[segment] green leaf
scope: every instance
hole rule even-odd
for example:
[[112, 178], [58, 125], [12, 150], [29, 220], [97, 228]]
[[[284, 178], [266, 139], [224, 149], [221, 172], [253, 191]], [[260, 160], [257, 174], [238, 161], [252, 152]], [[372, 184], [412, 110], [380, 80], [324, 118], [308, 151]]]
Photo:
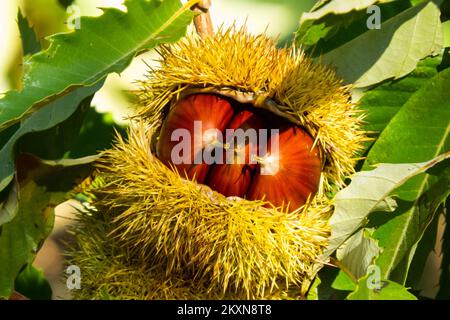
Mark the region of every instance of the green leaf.
[[[405, 283], [418, 243], [422, 238], [426, 230], [436, 215], [441, 205], [450, 194], [450, 180], [444, 178], [429, 188], [413, 205], [407, 206], [407, 210], [398, 210], [390, 221], [379, 227], [373, 236], [379, 240], [379, 244], [383, 249], [383, 253], [377, 258], [377, 264], [381, 269], [382, 275], [390, 278], [400, 283]], [[395, 235], [387, 233], [388, 232], [399, 233]], [[405, 224], [405, 217], [409, 217]], [[400, 205], [399, 209], [404, 207]]]
[[20, 123], [16, 123], [16, 124], [10, 127], [5, 130], [0, 132], [0, 146], [2, 146], [8, 142], [8, 141], [17, 130], [20, 126]]
[[392, 281], [384, 280], [380, 282], [379, 288], [372, 288], [370, 290], [368, 284], [367, 286], [368, 275], [358, 281], [358, 286], [356, 290], [350, 294], [347, 298], [349, 300], [417, 300], [417, 298], [412, 294], [406, 288], [399, 284]]
[[441, 5], [440, 6], [441, 11], [442, 15], [441, 16], [441, 20], [444, 22], [450, 20], [450, 3], [447, 1], [440, 0]]
[[108, 74], [114, 72], [119, 73], [127, 67], [134, 56], [138, 53], [153, 48], [158, 44], [176, 41], [183, 35], [193, 16], [190, 6], [197, 1], [193, 0], [182, 7], [178, 0], [153, 1], [137, 0], [129, 0], [125, 2], [127, 9], [126, 13], [114, 8], [104, 9], [103, 15], [99, 17], [88, 17], [82, 18], [80, 24], [81, 28], [72, 33], [60, 34], [51, 37], [51, 44], [48, 49], [33, 56], [25, 64], [24, 88], [21, 92], [13, 91], [8, 92], [0, 102], [0, 130], [5, 128], [17, 122], [24, 116], [40, 108], [51, 101], [71, 91], [80, 86], [91, 86], [104, 78]]
[[304, 13], [301, 18], [300, 26], [296, 33], [296, 44], [299, 45], [310, 54], [315, 57], [330, 51], [350, 41], [368, 30], [367, 21], [370, 16], [367, 10], [368, 6], [376, 3], [382, 13], [381, 19], [384, 21], [407, 9], [412, 6], [406, 1], [396, 1], [384, 3], [381, 1], [367, 1], [364, 3], [335, 1], [334, 3], [329, 3], [342, 8], [336, 10], [330, 6], [326, 6], [321, 9], [311, 13]]
[[[77, 139], [70, 149], [68, 156], [72, 158], [76, 158], [91, 155], [112, 147], [112, 145], [117, 133], [118, 133], [125, 137], [126, 133], [123, 128], [115, 124], [111, 114], [109, 113], [102, 114], [97, 112], [95, 108], [91, 107], [89, 109], [80, 131]], [[91, 138], [95, 136], [95, 140]]]
[[437, 68], [441, 61], [441, 57], [435, 57], [433, 58], [428, 58], [420, 62], [414, 71], [407, 76], [401, 79], [382, 84], [373, 89], [366, 92], [359, 102], [359, 105], [366, 115], [365, 120], [366, 124], [363, 128], [370, 133], [370, 137], [375, 140], [366, 144], [366, 149], [369, 149], [374, 142], [392, 119], [406, 102], [410, 99], [412, 95], [426, 84], [433, 77], [438, 73]]
[[[440, 210], [434, 215], [434, 219], [431, 223], [429, 227], [426, 229], [422, 238], [418, 243], [412, 260], [408, 271], [406, 285], [414, 290], [419, 292], [424, 289], [424, 283], [423, 279], [429, 278], [428, 270], [425, 269], [427, 266], [430, 256], [439, 256], [443, 252], [435, 252], [437, 236], [438, 227], [439, 223]], [[436, 266], [435, 269], [440, 268], [440, 266]]]
[[345, 268], [357, 279], [358, 279], [366, 275], [368, 267], [373, 264], [374, 259], [381, 252], [376, 241], [370, 237], [372, 231], [365, 228], [362, 228], [347, 240], [344, 245], [337, 250], [336, 257]]
[[52, 230], [54, 218], [54, 207], [65, 200], [67, 192], [72, 189], [76, 180], [80, 181], [91, 172], [91, 162], [98, 158], [98, 156], [72, 160], [44, 161], [30, 155], [24, 154], [17, 159], [17, 176], [16, 182], [18, 193], [18, 211], [14, 219], [0, 227], [0, 299], [9, 297], [14, 287], [14, 281], [18, 274], [26, 265], [30, 265], [44, 240]]
[[445, 48], [450, 47], [450, 20], [448, 21], [447, 21], [442, 24], [443, 30], [444, 46]]
[[391, 78], [397, 79], [406, 75], [412, 71], [420, 60], [428, 56], [439, 54], [443, 43], [439, 9], [435, 3], [427, 2], [409, 9], [382, 23], [380, 29], [370, 30], [334, 50], [327, 53], [320, 58], [321, 62], [332, 65], [336, 68], [339, 75], [348, 83], [352, 83], [356, 87], [367, 87]]
[[30, 25], [32, 25], [41, 44], [42, 49], [47, 49], [50, 43], [46, 37], [59, 33], [68, 31], [67, 22], [69, 18], [69, 12], [64, 8], [55, 0], [20, 0], [19, 4]]
[[331, 286], [333, 289], [345, 291], [353, 291], [356, 289], [356, 285], [354, 281], [347, 274], [341, 270], [340, 270], [336, 277], [332, 283]]
[[327, 15], [332, 14], [343, 14], [347, 13], [351, 11], [357, 11], [368, 7], [380, 1], [381, 0], [348, 0], [344, 1], [336, 0], [332, 0], [327, 3], [314, 11], [303, 14], [300, 21], [301, 22], [308, 20], [317, 20]]
[[445, 211], [446, 225], [443, 237], [442, 251], [443, 253], [442, 267], [441, 269], [442, 271], [440, 279], [440, 286], [439, 291], [437, 295], [437, 299], [441, 299], [450, 300], [450, 213], [450, 199], [447, 199], [445, 207]]
[[17, 213], [18, 209], [18, 189], [16, 184], [11, 184], [10, 188], [6, 188], [2, 194], [6, 195], [4, 200], [0, 202], [0, 227], [5, 223], [10, 222], [14, 218]]
[[[447, 89], [450, 82], [450, 69], [446, 69], [435, 76], [424, 86], [411, 97], [391, 121], [385, 129], [369, 153], [363, 168], [367, 169], [376, 164], [382, 162], [400, 163], [417, 162], [425, 161], [438, 155], [450, 149], [450, 142], [449, 137], [450, 125], [448, 119], [450, 119], [450, 90]], [[413, 199], [417, 198], [417, 193], [413, 191], [408, 199]]]
[[32, 266], [28, 265], [18, 276], [15, 280], [15, 290], [28, 298], [32, 300], [50, 300], [52, 297], [52, 290], [50, 285], [43, 273], [42, 270], [39, 270]]
[[323, 7], [325, 5], [334, 0], [317, 0], [316, 4], [312, 7], [311, 11], [316, 11]]
[[312, 20], [303, 21], [300, 27], [296, 33], [296, 37], [295, 40], [298, 45], [307, 46], [305, 47], [311, 46], [315, 44], [328, 35], [335, 27], [331, 25], [329, 25], [325, 22], [316, 22]]
[[[24, 137], [34, 134], [54, 128], [57, 125], [66, 120], [76, 111], [83, 100], [92, 95], [101, 87], [102, 83], [100, 83], [95, 86], [77, 89], [69, 94], [58, 99], [32, 115], [22, 123], [20, 127], [13, 135], [8, 142], [4, 145], [0, 151], [0, 191], [6, 188], [13, 179], [14, 173], [14, 162], [16, 151], [16, 144]], [[42, 138], [49, 138], [56, 139], [60, 137], [59, 141], [63, 144], [65, 144], [67, 131], [55, 128], [54, 131]], [[37, 146], [36, 140], [29, 142], [28, 146], [35, 144], [35, 148], [45, 148], [56, 153], [58, 149], [54, 143], [46, 144], [46, 139], [39, 141], [39, 146]], [[90, 98], [87, 99], [86, 104], [89, 104]], [[51, 142], [55, 142], [55, 140], [48, 140]], [[0, 208], [0, 216], [2, 215]]]
[[321, 283], [320, 277], [316, 276], [311, 286], [308, 291], [307, 296], [307, 300], [319, 300], [318, 289], [318, 287]]
[[372, 212], [382, 210], [392, 210], [392, 204], [386, 200], [390, 193], [413, 177], [427, 170], [442, 161], [450, 157], [450, 151], [428, 162], [407, 164], [381, 164], [375, 169], [371, 171], [362, 171], [355, 174], [349, 186], [338, 192], [334, 199], [335, 210], [333, 215], [330, 220], [331, 234], [328, 246], [324, 254], [324, 259], [330, 255], [361, 227], [365, 225], [368, 215]]
[[355, 289], [355, 284], [339, 269], [335, 267], [324, 266], [319, 272], [315, 280], [311, 289], [315, 288], [311, 293], [311, 300], [315, 297], [319, 300], [343, 300], [349, 293]]
[[[414, 94], [390, 122], [371, 149], [363, 168], [366, 169], [375, 164], [381, 162], [399, 163], [424, 161], [444, 152], [450, 150], [450, 141], [449, 137], [450, 127], [450, 91], [448, 87], [450, 80], [450, 69], [446, 69], [431, 79], [427, 84]], [[438, 180], [430, 174], [416, 177], [400, 188], [395, 191], [399, 200], [399, 207], [393, 215], [383, 221], [374, 233], [374, 237], [379, 240], [379, 246], [385, 247], [378, 260], [378, 264], [382, 269], [382, 276], [387, 279], [395, 268], [401, 264], [401, 270], [397, 270], [394, 280], [403, 284], [410, 261], [401, 261], [406, 257], [410, 258], [411, 251], [416, 243], [418, 232], [421, 232], [420, 221], [421, 204], [420, 197]], [[440, 197], [444, 190], [440, 190], [438, 194], [427, 196], [430, 202], [435, 196]], [[432, 206], [424, 211], [433, 214], [430, 210], [434, 208], [433, 202], [425, 205]]]
[[41, 46], [39, 41], [33, 28], [29, 26], [29, 22], [22, 14], [21, 10], [19, 8], [18, 13], [18, 25], [20, 33], [22, 45], [23, 53], [24, 56], [31, 55], [35, 54], [41, 50]]
[[[368, 31], [367, 23], [370, 16], [366, 9], [365, 9], [360, 11], [355, 11], [342, 15], [331, 15], [314, 22], [314, 25], [320, 22], [331, 28], [331, 30], [322, 38], [308, 51], [315, 57], [322, 55], [341, 46]], [[412, 6], [406, 1], [393, 1], [395, 2], [382, 3], [376, 4], [380, 9], [382, 21], [386, 21]]]

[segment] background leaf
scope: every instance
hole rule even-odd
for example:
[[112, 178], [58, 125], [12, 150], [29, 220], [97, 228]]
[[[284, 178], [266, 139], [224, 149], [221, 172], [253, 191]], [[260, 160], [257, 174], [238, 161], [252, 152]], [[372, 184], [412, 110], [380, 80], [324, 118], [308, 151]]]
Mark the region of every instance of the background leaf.
[[338, 48], [323, 55], [320, 59], [323, 63], [332, 65], [336, 68], [339, 75], [348, 83], [352, 83], [356, 87], [367, 87], [391, 78], [397, 79], [406, 75], [416, 68], [418, 61], [430, 55], [435, 55], [439, 53], [442, 47], [442, 34], [439, 9], [434, 2], [426, 2], [409, 9], [382, 23], [380, 29], [370, 30]]
[[442, 271], [440, 279], [440, 286], [439, 291], [437, 295], [437, 299], [443, 299], [450, 300], [450, 222], [449, 213], [450, 203], [450, 199], [447, 199], [445, 207], [446, 226], [443, 238], [443, 247], [442, 245], [443, 258], [441, 271]]
[[74, 186], [74, 181], [80, 181], [91, 172], [90, 163], [99, 156], [73, 160], [43, 161], [33, 156], [24, 154], [17, 159], [17, 177], [16, 181], [19, 197], [18, 211], [13, 220], [0, 226], [0, 271], [0, 298], [8, 298], [14, 288], [14, 280], [21, 270], [31, 263], [44, 240], [52, 230], [54, 218], [53, 208], [66, 199], [66, 195]]
[[181, 8], [180, 1], [174, 0], [159, 1], [129, 0], [124, 3], [127, 7], [127, 13], [112, 8], [104, 9], [104, 14], [98, 18], [86, 17], [80, 20], [81, 29], [71, 33], [54, 35], [51, 39], [51, 45], [47, 50], [35, 55], [25, 63], [25, 74], [22, 92], [12, 91], [8, 92], [0, 102], [0, 130], [12, 125], [24, 116], [72, 90], [79, 86], [91, 86], [112, 72], [120, 73], [137, 53], [150, 49], [163, 42], [170, 42], [178, 40], [184, 33], [193, 16], [189, 9], [193, 1]]
[[45, 277], [42, 271], [35, 268], [35, 267], [28, 265], [18, 276], [15, 280], [15, 290], [28, 298], [32, 300], [50, 300], [52, 297], [52, 291], [51, 287], [49, 283]]
[[342, 300], [346, 298], [350, 292], [354, 290], [356, 286], [348, 276], [337, 268], [336, 267], [324, 266], [319, 272], [316, 278], [308, 295], [308, 299], [311, 300], [317, 299], [320, 300]]
[[443, 26], [443, 32], [444, 38], [443, 36], [444, 42], [444, 47], [450, 47], [450, 20], [445, 22], [444, 22], [442, 26]]
[[17, 2], [21, 11], [28, 21], [30, 26], [32, 26], [43, 49], [47, 49], [50, 44], [47, 37], [54, 34], [68, 31], [67, 20], [69, 17], [69, 12], [56, 0], [19, 0]]
[[[391, 121], [370, 150], [363, 168], [366, 169], [379, 162], [403, 163], [423, 161], [450, 150], [450, 141], [449, 137], [450, 127], [450, 92], [447, 87], [450, 82], [450, 69], [446, 69], [435, 76], [423, 87], [413, 95]], [[400, 188], [396, 190], [399, 206], [395, 213], [384, 217], [379, 216], [371, 223], [378, 226], [373, 236], [379, 240], [379, 245], [385, 248], [376, 263], [381, 267], [383, 277], [388, 278], [396, 267], [401, 263], [401, 267], [392, 279], [400, 283], [404, 283], [410, 261], [401, 262], [404, 257], [412, 255], [417, 239], [418, 232], [421, 232], [420, 221], [420, 210], [419, 197], [427, 191], [437, 180], [433, 175], [422, 175], [413, 179]], [[435, 194], [436, 198], [442, 196], [443, 189], [439, 194]]]
[[[407, 225], [403, 226], [407, 230], [401, 229], [402, 232], [408, 232], [400, 237], [385, 237], [385, 238], [397, 240], [397, 242], [391, 243], [388, 248], [385, 241], [382, 241], [386, 252], [377, 260], [377, 265], [381, 266], [386, 275], [400, 283], [406, 283], [407, 276], [409, 272], [409, 268], [415, 255], [417, 246], [431, 222], [436, 216], [441, 205], [450, 194], [450, 180], [446, 179], [442, 179], [430, 187], [428, 191], [421, 195], [415, 206], [409, 209], [411, 217]], [[388, 265], [384, 264], [388, 256], [392, 259]], [[379, 237], [384, 232], [378, 231], [373, 237]], [[392, 272], [389, 273], [390, 269], [386, 266], [392, 267]], [[402, 256], [400, 262], [395, 261]], [[394, 247], [396, 251], [390, 249]]]
[[22, 48], [24, 56], [31, 55], [35, 54], [41, 50], [41, 46], [39, 41], [33, 28], [29, 26], [29, 22], [22, 14], [21, 10], [19, 8], [18, 13], [18, 25], [21, 38]]
[[98, 113], [95, 108], [91, 107], [88, 111], [80, 131], [76, 142], [71, 147], [67, 156], [71, 158], [77, 158], [95, 154], [111, 147], [116, 136], [116, 132], [125, 137], [126, 133], [124, 128], [115, 124], [111, 113]]
[[450, 79], [450, 69], [446, 69], [435, 76], [429, 81], [421, 89], [414, 93], [403, 107], [395, 116], [384, 130], [375, 144], [369, 153], [364, 165], [365, 170], [376, 164], [381, 162], [400, 163], [421, 162], [434, 157], [450, 149], [450, 143], [449, 136], [450, 126], [449, 122], [450, 116], [450, 90], [448, 90], [448, 86]]
[[345, 268], [351, 272], [356, 279], [358, 279], [366, 275], [368, 267], [373, 264], [374, 259], [378, 256], [380, 249], [377, 243], [370, 235], [373, 230], [369, 230], [365, 228], [362, 228], [347, 240], [345, 244], [341, 248], [337, 250], [336, 257]]
[[350, 185], [337, 193], [334, 200], [335, 211], [330, 220], [331, 234], [327, 248], [323, 255], [326, 257], [332, 253], [340, 246], [366, 222], [369, 214], [375, 210], [379, 210], [383, 208], [386, 210], [393, 207], [387, 202], [385, 206], [381, 205], [392, 191], [396, 189], [414, 176], [424, 172], [438, 163], [450, 157], [450, 151], [428, 162], [412, 164], [379, 164], [376, 169], [369, 171], [362, 171], [355, 174]]
[[366, 8], [371, 5], [376, 4], [380, 0], [348, 0], [344, 1], [336, 0], [332, 0], [313, 11], [312, 12], [304, 13], [301, 18], [301, 22], [307, 20], [316, 20], [330, 14], [342, 14], [347, 13], [351, 11], [357, 11]]
[[350, 278], [348, 274], [347, 274], [341, 270], [340, 269], [336, 276], [331, 285], [331, 287], [337, 290], [350, 291], [354, 291], [356, 288], [356, 283]]
[[[22, 144], [22, 146], [27, 145], [35, 149], [45, 149], [56, 153], [60, 152], [56, 145], [49, 142], [54, 142], [59, 137], [60, 144], [65, 144], [66, 140], [65, 138], [69, 131], [62, 130], [58, 130], [55, 126], [69, 118], [78, 108], [83, 100], [92, 95], [101, 87], [102, 83], [92, 87], [80, 88], [46, 106], [41, 110], [32, 115], [22, 123], [18, 129], [0, 151], [0, 191], [8, 186], [12, 180], [14, 175], [14, 162], [16, 151], [16, 143], [25, 136], [33, 133], [45, 131], [54, 128], [48, 135], [44, 134], [40, 143], [40, 145], [36, 145], [36, 140], [32, 141], [27, 144]], [[91, 97], [84, 103], [89, 106]], [[48, 142], [46, 138], [50, 139]]]
[[359, 105], [366, 115], [365, 120], [366, 124], [363, 128], [370, 133], [369, 136], [375, 140], [366, 143], [366, 150], [368, 150], [388, 124], [406, 102], [410, 99], [413, 94], [421, 88], [433, 77], [438, 73], [437, 69], [441, 61], [442, 57], [428, 58], [420, 62], [414, 71], [404, 78], [384, 83], [365, 93], [359, 102]]
[[[366, 6], [359, 4], [352, 9], [353, 10], [340, 12], [329, 11], [324, 15], [313, 15], [311, 18], [310, 13], [303, 14], [301, 20], [300, 26], [296, 33], [296, 43], [314, 57], [322, 55], [352, 40], [363, 33], [367, 32], [367, 21], [369, 17], [367, 10], [368, 5]], [[367, 4], [374, 2], [380, 9], [382, 21], [386, 21], [401, 12], [411, 7], [410, 1], [396, 1], [384, 3], [379, 1], [366, 1]], [[342, 4], [347, 3], [341, 1]]]
[[411, 264], [409, 268], [405, 285], [413, 290], [417, 293], [416, 296], [421, 296], [431, 299], [435, 299], [439, 290], [439, 284], [442, 271], [442, 259], [443, 255], [442, 248], [442, 237], [445, 227], [445, 222], [443, 206], [441, 206], [436, 213], [433, 220], [425, 231], [423, 236], [417, 244]]

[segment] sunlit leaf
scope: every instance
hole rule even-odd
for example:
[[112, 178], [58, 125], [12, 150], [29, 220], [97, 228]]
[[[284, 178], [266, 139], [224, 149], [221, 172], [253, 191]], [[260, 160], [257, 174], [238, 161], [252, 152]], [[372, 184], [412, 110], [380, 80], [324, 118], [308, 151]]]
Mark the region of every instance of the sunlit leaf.
[[439, 9], [434, 2], [426, 2], [409, 9], [382, 23], [380, 29], [369, 30], [351, 41], [327, 53], [319, 58], [322, 62], [336, 67], [338, 74], [348, 83], [352, 83], [356, 87], [367, 87], [392, 78], [397, 79], [404, 76], [413, 71], [420, 60], [428, 56], [439, 54], [442, 47], [443, 40]]
[[330, 221], [332, 231], [328, 247], [324, 254], [326, 257], [333, 252], [361, 227], [366, 223], [368, 215], [375, 210], [380, 208], [380, 203], [384, 201], [388, 197], [391, 192], [395, 190], [413, 177], [424, 172], [440, 162], [450, 157], [450, 151], [430, 161], [421, 163], [401, 164], [381, 164], [375, 169], [371, 171], [362, 171], [355, 174], [350, 185], [336, 194], [334, 202], [335, 211]]
[[125, 69], [137, 53], [150, 49], [161, 43], [176, 41], [185, 33], [186, 27], [194, 15], [189, 9], [195, 0], [182, 7], [178, 0], [170, 0], [162, 1], [129, 0], [124, 3], [127, 7], [127, 13], [113, 8], [104, 9], [103, 15], [99, 17], [86, 17], [80, 20], [80, 29], [71, 33], [54, 35], [51, 39], [51, 44], [48, 49], [33, 56], [25, 63], [25, 73], [22, 92], [10, 91], [0, 101], [0, 130], [5, 128], [17, 122], [24, 116], [38, 109], [59, 97], [64, 95], [80, 86], [90, 86], [98, 82], [108, 74], [114, 72], [118, 73]]
[[364, 228], [363, 228], [348, 239], [343, 247], [337, 250], [336, 256], [340, 261], [340, 262], [357, 280], [367, 274], [366, 273], [369, 266], [373, 264], [374, 258], [378, 256], [380, 249], [374, 239], [370, 237], [370, 231]]
[[[13, 179], [14, 173], [14, 164], [16, 152], [16, 144], [24, 137], [29, 137], [30, 133], [35, 135], [53, 128], [57, 125], [70, 118], [79, 107], [83, 100], [87, 99], [85, 104], [89, 107], [91, 96], [101, 87], [102, 83], [92, 87], [80, 88], [67, 95], [56, 100], [32, 115], [23, 122], [20, 127], [0, 150], [0, 191], [7, 187]], [[59, 144], [53, 143], [57, 141], [63, 144], [67, 142], [67, 136], [69, 133], [69, 129], [59, 131], [56, 127], [56, 131], [43, 137], [48, 139], [42, 139], [38, 146], [35, 140], [28, 143], [33, 148], [37, 148], [41, 151], [46, 149], [56, 153], [61, 152]], [[31, 151], [31, 148], [26, 151]]]
[[[428, 58], [420, 62], [414, 71], [407, 76], [401, 79], [385, 83], [365, 93], [359, 102], [360, 107], [366, 115], [365, 120], [365, 130], [370, 132], [370, 137], [377, 139], [380, 134], [405, 103], [407, 103], [411, 96], [426, 84], [432, 78], [438, 73], [437, 69], [441, 61], [441, 57], [436, 57], [432, 58]], [[367, 142], [366, 149], [369, 149], [375, 140]]]
[[[384, 130], [368, 154], [367, 159], [363, 168], [368, 170], [373, 165], [380, 162], [401, 163], [418, 162], [427, 160], [450, 150], [450, 122], [450, 91], [448, 87], [450, 80], [450, 69], [446, 69], [435, 76], [424, 86], [414, 94], [395, 116]], [[421, 203], [420, 197], [440, 179], [432, 175], [419, 175], [395, 191], [399, 208], [392, 214], [380, 220], [373, 236], [379, 240], [379, 246], [385, 248], [378, 259], [377, 264], [381, 267], [383, 277], [388, 278], [397, 266], [402, 265], [392, 274], [394, 280], [402, 284], [405, 280], [413, 248], [420, 236], [421, 230], [421, 211], [431, 214], [426, 219], [432, 218], [432, 211], [436, 209], [432, 202]], [[434, 202], [436, 197], [444, 196], [445, 187], [441, 187], [439, 193], [435, 192], [426, 198]], [[426, 207], [425, 211], [420, 207]]]
[[361, 278], [358, 283], [358, 288], [347, 297], [348, 300], [417, 300], [417, 298], [412, 294], [406, 288], [399, 284], [392, 281], [384, 280], [380, 281], [379, 288], [370, 288], [367, 284], [367, 277]]

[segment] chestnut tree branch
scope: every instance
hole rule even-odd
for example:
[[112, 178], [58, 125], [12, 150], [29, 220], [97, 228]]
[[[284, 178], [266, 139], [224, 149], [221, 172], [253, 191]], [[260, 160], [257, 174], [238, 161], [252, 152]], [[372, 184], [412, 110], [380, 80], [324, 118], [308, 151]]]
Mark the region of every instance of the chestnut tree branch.
[[197, 13], [196, 17], [194, 19], [194, 24], [197, 32], [201, 37], [205, 37], [210, 36], [214, 34], [214, 30], [211, 18], [209, 11], [211, 4], [211, 0], [202, 0], [192, 7], [193, 11]]
[[29, 300], [28, 298], [16, 291], [14, 291], [10, 297], [9, 300]]

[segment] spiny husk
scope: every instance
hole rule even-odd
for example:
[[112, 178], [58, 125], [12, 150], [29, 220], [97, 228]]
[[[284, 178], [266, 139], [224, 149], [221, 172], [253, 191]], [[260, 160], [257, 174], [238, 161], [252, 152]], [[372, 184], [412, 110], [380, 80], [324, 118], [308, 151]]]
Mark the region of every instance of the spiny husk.
[[137, 92], [140, 100], [139, 117], [144, 117], [154, 124], [161, 124], [167, 111], [167, 106], [185, 92], [197, 88], [231, 89], [241, 92], [254, 94], [257, 100], [271, 99], [277, 104], [280, 111], [294, 119], [315, 137], [324, 159], [323, 182], [321, 186], [325, 192], [332, 191], [335, 186], [341, 187], [345, 178], [352, 174], [357, 160], [355, 155], [361, 148], [362, 143], [366, 138], [364, 132], [360, 129], [363, 116], [351, 101], [350, 86], [343, 86], [342, 81], [331, 69], [323, 65], [315, 64], [299, 50], [294, 47], [279, 49], [273, 40], [263, 35], [253, 36], [246, 33], [244, 29], [237, 31], [232, 28], [225, 31], [219, 31], [215, 36], [204, 38], [188, 37], [174, 45], [160, 47], [161, 67], [150, 71], [146, 80], [141, 83], [142, 89]]
[[[200, 288], [205, 288], [203, 297], [213, 298], [230, 296], [244, 298], [267, 298], [278, 292], [286, 291], [291, 286], [300, 286], [326, 244], [328, 233], [327, 216], [331, 210], [329, 204], [311, 203], [309, 209], [288, 213], [272, 208], [265, 208], [262, 201], [250, 201], [242, 199], [231, 199], [195, 182], [182, 179], [179, 174], [169, 169], [150, 152], [151, 130], [141, 122], [129, 129], [129, 141], [119, 138], [114, 148], [106, 152], [99, 166], [105, 179], [106, 185], [96, 191], [96, 207], [112, 229], [108, 235], [112, 240], [108, 241], [116, 259], [125, 253], [134, 257], [133, 265], [162, 266], [166, 277], [171, 280], [174, 275], [183, 275], [192, 281]], [[77, 242], [84, 243], [91, 240], [87, 237]], [[87, 256], [88, 249], [82, 255]]]
[[[117, 240], [113, 235], [116, 224], [110, 221], [112, 216], [101, 214], [93, 209], [78, 213], [78, 223], [72, 228], [71, 232], [75, 241], [68, 245], [68, 264], [80, 266], [82, 270], [82, 284], [79, 290], [72, 291], [74, 299], [137, 299], [142, 300], [165, 299], [247, 299], [247, 295], [231, 291], [215, 290], [208, 290], [208, 282], [194, 281], [192, 273], [184, 271], [179, 273], [175, 272], [167, 273], [166, 263], [162, 262], [151, 261], [137, 257], [132, 250], [117, 245]], [[292, 288], [288, 291], [274, 288], [271, 292], [265, 295], [265, 299], [294, 299], [299, 297], [299, 288]]]
[[[333, 210], [328, 191], [343, 184], [343, 179], [353, 171], [354, 157], [365, 137], [359, 129], [361, 117], [350, 100], [349, 91], [332, 71], [323, 66], [315, 65], [299, 51], [292, 49], [278, 49], [273, 41], [263, 36], [249, 36], [243, 30], [236, 32], [229, 30], [208, 38], [189, 37], [175, 45], [161, 48], [161, 68], [152, 71], [138, 93], [140, 109], [126, 141], [119, 137], [114, 148], [106, 152], [98, 166], [105, 184], [94, 192], [96, 198], [93, 203], [97, 211], [79, 216], [80, 223], [75, 226], [74, 233], [79, 245], [71, 249], [71, 262], [81, 266], [87, 289], [80, 291], [78, 297], [85, 298], [98, 297], [103, 292], [123, 298], [193, 299], [240, 298], [288, 298], [303, 295], [311, 274], [321, 262], [319, 257], [327, 243], [329, 232], [328, 220]], [[316, 139], [324, 159], [324, 167], [318, 194], [303, 207], [293, 213], [286, 213], [284, 208], [266, 208], [263, 201], [252, 201], [225, 197], [205, 186], [184, 179], [160, 162], [152, 152], [158, 130], [167, 113], [167, 108], [187, 92], [203, 88], [225, 89], [255, 95], [257, 101], [268, 99], [276, 103], [278, 110], [306, 128]]]
[[[115, 224], [109, 221], [110, 216], [100, 214], [93, 209], [78, 213], [79, 220], [77, 225], [71, 230], [76, 242], [71, 244], [68, 249], [70, 253], [68, 264], [82, 266], [82, 285], [79, 290], [73, 290], [74, 298], [81, 299], [203, 299], [206, 295], [206, 289], [192, 282], [190, 278], [184, 279], [183, 275], [173, 273], [167, 276], [164, 264], [151, 264], [137, 257], [124, 247], [116, 246], [116, 240], [111, 235]], [[218, 299], [224, 296], [212, 293], [208, 295], [211, 299]]]

